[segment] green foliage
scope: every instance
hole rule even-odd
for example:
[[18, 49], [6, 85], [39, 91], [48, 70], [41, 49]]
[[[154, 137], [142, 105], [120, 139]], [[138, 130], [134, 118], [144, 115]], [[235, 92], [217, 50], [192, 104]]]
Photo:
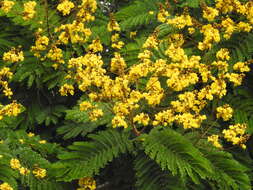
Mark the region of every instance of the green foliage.
[[249, 176], [246, 174], [248, 169], [233, 158], [232, 155], [227, 152], [217, 150], [210, 146], [204, 145], [207, 143], [203, 142], [204, 146], [200, 147], [200, 149], [205, 156], [212, 164], [213, 171], [214, 171], [210, 178], [209, 183], [213, 184], [214, 189], [222, 189], [226, 190], [235, 189], [250, 189], [250, 185], [251, 187]]
[[171, 171], [173, 175], [179, 175], [183, 179], [188, 176], [196, 183], [198, 184], [200, 179], [206, 179], [208, 175], [212, 172], [211, 163], [204, 157], [200, 151], [193, 146], [193, 144], [180, 134], [170, 129], [166, 129], [161, 131], [157, 130], [152, 130], [148, 137], [144, 140], [145, 153], [147, 154], [159, 164], [163, 170], [167, 170]]
[[164, 189], [175, 190], [185, 189], [185, 187], [178, 179], [177, 181], [177, 177], [172, 176], [171, 174], [167, 172], [162, 170], [157, 163], [156, 163], [148, 157], [143, 153], [139, 153], [136, 158], [135, 163], [136, 177], [137, 179], [136, 186], [138, 190], [160, 190]]
[[56, 164], [55, 169], [59, 171], [57, 177], [65, 181], [71, 181], [74, 179], [78, 179], [82, 177], [86, 177], [91, 176], [99, 173], [99, 169], [103, 168], [110, 162], [121, 154], [133, 151], [133, 143], [128, 139], [129, 135], [124, 133], [121, 133], [115, 130], [105, 130], [107, 131], [102, 131], [97, 134], [92, 134], [87, 136], [93, 141], [87, 142], [76, 142], [72, 145], [67, 148], [71, 151], [59, 155], [59, 157], [62, 161], [61, 164]]

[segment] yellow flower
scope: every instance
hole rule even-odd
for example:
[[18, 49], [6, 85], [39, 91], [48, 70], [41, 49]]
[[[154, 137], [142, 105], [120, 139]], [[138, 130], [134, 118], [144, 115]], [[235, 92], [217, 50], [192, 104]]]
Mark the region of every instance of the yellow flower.
[[0, 3], [1, 7], [1, 11], [2, 10], [6, 13], [8, 13], [14, 5], [15, 3], [13, 1], [5, 0]]
[[22, 175], [27, 175], [31, 172], [30, 171], [28, 168], [22, 167], [20, 168], [19, 169], [19, 173]]
[[91, 121], [95, 121], [99, 118], [103, 116], [103, 114], [104, 114], [102, 109], [94, 109], [87, 114], [89, 114], [89, 118]]
[[0, 190], [13, 190], [13, 188], [7, 183], [5, 182], [0, 185]]
[[19, 139], [19, 142], [22, 144], [24, 144], [24, 139]]
[[62, 1], [59, 5], [58, 3], [57, 10], [61, 12], [62, 12], [62, 13], [64, 16], [70, 14], [71, 9], [74, 8], [74, 3], [72, 3], [72, 2], [68, 0], [66, 0]]
[[242, 81], [245, 76], [245, 74], [241, 73], [243, 74], [231, 73], [227, 73], [225, 76], [228, 80], [234, 84], [234, 86], [238, 86], [242, 84]]
[[228, 49], [224, 48], [220, 49], [216, 54], [216, 58], [222, 60], [229, 60], [230, 58]]
[[18, 159], [14, 159], [14, 158], [10, 160], [10, 164], [11, 168], [15, 169], [19, 169], [21, 166], [20, 161]]
[[219, 11], [217, 9], [210, 7], [205, 7], [203, 11], [203, 18], [205, 18], [209, 21], [213, 21], [215, 18], [216, 17], [219, 15]]
[[23, 19], [26, 20], [32, 19], [34, 16], [36, 12], [34, 11], [36, 10], [34, 10], [37, 3], [34, 1], [29, 1], [25, 3], [24, 4]]
[[41, 178], [45, 178], [46, 176], [46, 169], [40, 168], [36, 168], [31, 172], [36, 176], [34, 177]]
[[85, 189], [94, 190], [96, 189], [96, 182], [93, 178], [89, 177], [84, 177], [86, 178], [80, 178], [78, 182], [79, 186]]
[[125, 120], [125, 117], [123, 116], [115, 116], [112, 120], [112, 125], [114, 128], [117, 127], [122, 127], [127, 128], [128, 126], [128, 125]]
[[123, 57], [121, 57], [120, 53], [116, 52], [115, 51], [114, 56], [111, 60], [111, 64], [110, 71], [113, 72], [117, 73], [118, 74], [123, 74], [125, 69], [127, 66]]
[[151, 15], [155, 14], [154, 13], [154, 11], [149, 11], [148, 13]]
[[195, 32], [195, 28], [192, 27], [188, 28], [188, 30], [189, 34], [193, 34]]
[[149, 123], [150, 118], [149, 118], [148, 114], [141, 113], [137, 115], [133, 118], [133, 122], [137, 122], [139, 124], [143, 124], [141, 125], [147, 126]]
[[211, 142], [214, 146], [218, 148], [222, 148], [222, 145], [218, 142], [219, 136], [217, 135], [212, 135], [208, 137], [208, 142]]
[[155, 50], [158, 46], [158, 41], [155, 35], [150, 35], [152, 36], [149, 36], [145, 42], [142, 47], [145, 48], [155, 48]]
[[130, 32], [130, 38], [134, 38], [136, 36], [137, 32], [138, 31], [133, 31], [135, 32]]
[[74, 89], [73, 85], [64, 84], [60, 89], [59, 91], [62, 96], [67, 96], [68, 93], [72, 95], [74, 95]]
[[27, 135], [30, 137], [33, 137], [35, 134], [31, 132], [30, 131]]
[[45, 140], [40, 140], [39, 143], [42, 144], [46, 144], [47, 141]]
[[24, 58], [23, 51], [21, 51], [15, 48], [13, 48], [9, 51], [4, 53], [3, 56], [3, 61], [9, 62], [11, 63], [20, 62], [24, 60]]
[[236, 125], [231, 125], [230, 124], [229, 129], [225, 129], [221, 132], [224, 134], [224, 138], [229, 142], [232, 142], [233, 145], [239, 145], [243, 148], [247, 148], [246, 147], [244, 143], [247, 141], [248, 137], [245, 133], [247, 128], [247, 125], [245, 124], [234, 124]]
[[239, 22], [237, 25], [237, 27], [239, 31], [250, 32], [252, 28], [252, 26], [248, 23], [243, 22]]
[[103, 47], [99, 39], [95, 40], [92, 41], [92, 44], [89, 45], [88, 49], [93, 52], [95, 53], [96, 52], [102, 52], [103, 51]]
[[234, 64], [233, 67], [234, 70], [242, 72], [249, 72], [250, 70], [249, 65], [248, 67], [248, 63], [244, 62], [238, 62]]
[[167, 11], [162, 7], [160, 7], [160, 9], [157, 15], [157, 20], [160, 22], [165, 23], [167, 19], [168, 15], [169, 16], [171, 15], [167, 12], [169, 11]]
[[175, 17], [171, 19], [167, 19], [167, 24], [169, 24], [173, 25], [178, 28], [181, 29], [182, 29], [187, 26], [191, 26], [193, 25], [191, 16], [189, 15], [183, 15], [179, 16], [175, 16]]
[[224, 105], [216, 108], [217, 113], [216, 114], [217, 119], [218, 118], [222, 118], [224, 121], [228, 121], [231, 117], [232, 119], [233, 109], [227, 104]]
[[109, 21], [109, 22], [107, 26], [107, 30], [110, 32], [115, 31], [120, 31], [120, 27], [117, 21], [113, 18]]
[[46, 55], [47, 58], [51, 59], [51, 60], [56, 62], [59, 63], [64, 63], [64, 60], [61, 58], [63, 58], [62, 49], [58, 48], [55, 46], [53, 46]]

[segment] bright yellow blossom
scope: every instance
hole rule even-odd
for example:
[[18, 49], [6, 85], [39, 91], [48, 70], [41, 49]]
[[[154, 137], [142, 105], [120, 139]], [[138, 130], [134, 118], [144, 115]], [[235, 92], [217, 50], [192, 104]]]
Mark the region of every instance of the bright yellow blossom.
[[216, 108], [217, 113], [216, 114], [217, 119], [218, 118], [222, 118], [224, 121], [228, 121], [231, 117], [232, 119], [233, 109], [227, 104], [224, 105]]
[[149, 117], [147, 114], [141, 113], [137, 115], [133, 118], [133, 122], [135, 123], [136, 122], [139, 124], [143, 124], [141, 125], [147, 126], [149, 123], [150, 118]]
[[205, 18], [209, 21], [213, 21], [215, 18], [216, 17], [219, 15], [219, 11], [217, 9], [210, 7], [205, 7], [203, 11], [203, 18]]
[[78, 182], [79, 186], [85, 189], [94, 190], [96, 189], [96, 182], [93, 178], [89, 177], [83, 177], [85, 178], [80, 178]]
[[11, 168], [15, 169], [19, 169], [21, 166], [20, 161], [18, 159], [14, 159], [14, 158], [10, 160], [10, 164]]
[[65, 84], [60, 88], [59, 92], [60, 92], [62, 96], [67, 96], [68, 93], [72, 95], [74, 95], [74, 89], [73, 85]]
[[218, 148], [222, 148], [222, 146], [219, 142], [219, 140], [218, 142], [219, 136], [217, 135], [212, 135], [207, 137], [209, 138], [207, 139], [209, 143], [210, 141], [214, 146]]
[[7, 183], [5, 182], [0, 185], [0, 190], [13, 190], [13, 188]]
[[47, 172], [46, 169], [40, 168], [36, 168], [31, 172], [36, 176], [34, 177], [40, 178], [41, 178], [41, 179], [46, 177]]
[[13, 2], [15, 1], [4, 0], [0, 2], [1, 9], [0, 7], [0, 9], [6, 13], [7, 13], [11, 10], [15, 3]]
[[23, 18], [24, 20], [28, 20], [33, 18], [36, 12], [34, 11], [36, 10], [34, 10], [37, 3], [34, 1], [27, 1], [29, 2], [25, 2], [24, 5]]
[[58, 3], [57, 10], [61, 12], [62, 12], [62, 13], [64, 16], [70, 14], [71, 8], [72, 10], [75, 6], [73, 5], [75, 4], [68, 0], [63, 0], [59, 5]]

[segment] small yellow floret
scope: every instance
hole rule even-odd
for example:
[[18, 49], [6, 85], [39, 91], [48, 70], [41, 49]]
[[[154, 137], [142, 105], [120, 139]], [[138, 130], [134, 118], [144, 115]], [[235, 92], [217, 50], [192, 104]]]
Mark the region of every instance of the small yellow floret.
[[57, 10], [61, 12], [62, 12], [62, 13], [64, 16], [70, 14], [71, 9], [75, 7], [74, 4], [73, 2], [72, 4], [72, 2], [68, 0], [66, 0], [62, 1], [59, 5], [58, 3]]
[[23, 19], [26, 20], [32, 19], [34, 16], [36, 12], [34, 11], [36, 10], [34, 10], [37, 3], [34, 1], [29, 1], [25, 3], [24, 4]]
[[222, 146], [219, 142], [219, 140], [218, 142], [219, 136], [217, 135], [212, 135], [208, 137], [208, 142], [211, 142], [214, 146], [218, 148], [222, 148]]
[[93, 178], [89, 177], [84, 177], [86, 178], [80, 178], [78, 182], [79, 186], [85, 189], [94, 190], [96, 189], [96, 182]]
[[149, 114], [147, 114], [142, 113], [137, 115], [133, 118], [133, 122], [137, 122], [139, 124], [143, 124], [141, 125], [147, 126], [149, 123], [150, 119], [148, 115]]
[[231, 117], [232, 119], [233, 113], [233, 109], [227, 104], [224, 105], [219, 107], [217, 107], [216, 112], [217, 110], [216, 117], [218, 118], [222, 118], [224, 121], [228, 121]]
[[7, 183], [5, 182], [0, 185], [0, 190], [13, 190], [13, 188]]
[[28, 168], [22, 167], [20, 168], [19, 169], [19, 173], [22, 175], [27, 175], [31, 172], [30, 171]]
[[0, 1], [1, 10], [2, 10], [6, 13], [8, 13], [14, 5], [15, 3], [13, 1], [5, 0], [1, 2]]
[[219, 11], [217, 9], [210, 7], [205, 7], [203, 11], [203, 18], [205, 18], [209, 21], [213, 21], [215, 18], [216, 17], [219, 15]]
[[41, 178], [45, 178], [46, 176], [46, 169], [41, 168], [37, 168], [32, 171], [32, 173], [36, 176], [34, 177]]
[[60, 90], [59, 91], [62, 96], [67, 96], [68, 94], [68, 93], [72, 95], [74, 95], [74, 89], [73, 85], [65, 84], [60, 88]]
[[11, 168], [15, 169], [19, 169], [21, 166], [20, 161], [18, 159], [14, 159], [14, 158], [10, 160], [10, 164]]

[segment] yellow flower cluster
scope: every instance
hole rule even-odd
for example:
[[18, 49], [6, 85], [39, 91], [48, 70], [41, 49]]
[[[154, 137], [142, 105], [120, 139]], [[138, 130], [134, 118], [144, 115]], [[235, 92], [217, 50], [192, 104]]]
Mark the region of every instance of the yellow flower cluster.
[[48, 53], [47, 52], [46, 57], [57, 63], [61, 63], [62, 64], [64, 63], [62, 49], [59, 48], [55, 46], [52, 46]]
[[74, 95], [74, 89], [73, 85], [65, 84], [60, 88], [60, 90], [59, 91], [62, 96], [67, 96], [68, 93], [72, 95]]
[[28, 168], [22, 167], [21, 166], [20, 161], [17, 159], [14, 158], [10, 160], [10, 165], [12, 169], [19, 170], [19, 173], [22, 175], [27, 175], [31, 172], [30, 171]]
[[77, 20], [80, 20], [80, 22], [86, 22], [94, 20], [96, 18], [91, 14], [95, 13], [95, 12], [97, 8], [97, 4], [96, 0], [82, 0], [82, 1], [81, 5], [78, 6], [79, 10], [77, 13]]
[[17, 116], [21, 111], [21, 105], [15, 102], [13, 102], [9, 104], [4, 106], [0, 106], [0, 120], [4, 118], [2, 117], [6, 115], [9, 116]]
[[43, 35], [43, 36], [39, 34], [43, 31], [40, 28], [36, 34], [36, 37], [35, 46], [31, 46], [31, 50], [34, 54], [34, 56], [39, 57], [41, 57], [40, 52], [46, 50], [49, 43], [49, 38], [47, 36]]
[[124, 59], [121, 57], [120, 53], [116, 52], [115, 51], [114, 56], [111, 60], [111, 66], [110, 71], [114, 73], [116, 73], [120, 75], [122, 75], [123, 74], [125, 69], [127, 66]]
[[103, 47], [99, 39], [95, 39], [97, 40], [93, 40], [91, 44], [88, 46], [88, 50], [94, 52], [92, 53], [101, 52], [103, 51]]
[[73, 9], [75, 7], [74, 3], [70, 2], [72, 1], [67, 0], [63, 0], [62, 2], [58, 4], [57, 9], [58, 11], [62, 12], [63, 15], [66, 16], [64, 15], [69, 15], [72, 8]]
[[0, 190], [13, 190], [13, 188], [7, 183], [5, 182], [0, 185]]
[[167, 11], [161, 6], [159, 10], [159, 13], [157, 15], [157, 20], [163, 23], [165, 23], [167, 19], [168, 16], [170, 16], [169, 12]]
[[230, 129], [225, 129], [221, 132], [224, 134], [224, 138], [229, 142], [232, 142], [233, 145], [238, 145], [242, 147], [244, 150], [246, 147], [246, 145], [244, 144], [247, 140], [248, 139], [248, 135], [245, 134], [246, 128], [247, 128], [246, 124], [238, 124], [234, 125], [230, 125], [229, 128]]
[[62, 25], [59, 27], [54, 29], [56, 33], [61, 32], [58, 37], [60, 43], [67, 44], [68, 44], [69, 40], [72, 43], [83, 43], [87, 41], [89, 37], [92, 33], [90, 29], [85, 27], [84, 23], [74, 20], [73, 23], [69, 24]]
[[221, 25], [223, 29], [224, 31], [225, 29], [223, 37], [226, 39], [229, 39], [233, 33], [236, 29], [236, 27], [234, 22], [231, 18], [227, 18], [223, 20], [222, 19]]
[[21, 166], [20, 161], [17, 159], [11, 159], [10, 161], [10, 165], [12, 169], [19, 169]]
[[94, 109], [87, 114], [89, 114], [89, 118], [91, 121], [95, 121], [99, 118], [103, 116], [103, 114], [104, 114], [102, 109]]
[[216, 17], [219, 15], [219, 11], [217, 9], [210, 7], [204, 7], [203, 12], [203, 18], [207, 19], [209, 21], [213, 21], [215, 18]]
[[3, 88], [3, 91], [4, 95], [8, 97], [9, 99], [13, 94], [13, 93], [11, 89], [9, 88], [8, 83], [6, 80], [7, 78], [7, 80], [12, 78], [13, 74], [14, 73], [10, 72], [10, 68], [6, 67], [3, 67], [0, 71], [0, 84]]
[[238, 62], [233, 65], [233, 69], [236, 71], [243, 72], [249, 72], [250, 70], [250, 69], [247, 62]]
[[37, 3], [34, 1], [27, 1], [29, 2], [25, 2], [24, 5], [23, 18], [24, 20], [28, 20], [33, 18], [36, 12], [35, 9], [35, 7]]
[[112, 44], [111, 47], [116, 49], [120, 49], [124, 46], [124, 42], [119, 40], [119, 34], [118, 33], [114, 33], [116, 34], [112, 35], [111, 40]]
[[199, 42], [198, 47], [200, 50], [211, 49], [212, 45], [215, 41], [217, 44], [220, 40], [220, 37], [219, 30], [214, 28], [211, 24], [209, 24], [202, 26], [202, 27], [200, 31], [202, 34], [203, 32], [204, 38], [203, 42]]
[[[77, 11], [76, 20], [69, 24], [62, 25], [54, 31], [59, 32], [58, 41], [54, 42], [56, 46], [70, 43], [85, 43], [86, 53], [82, 56], [70, 58], [66, 64], [68, 69], [66, 79], [71, 79], [76, 82], [75, 86], [80, 90], [88, 95], [89, 99], [80, 103], [80, 110], [88, 113], [90, 120], [95, 121], [107, 111], [113, 112], [112, 127], [135, 128], [135, 124], [142, 126], [152, 125], [175, 126], [181, 126], [185, 129], [205, 128], [206, 126], [202, 124], [209, 114], [204, 108], [209, 105], [209, 101], [218, 100], [225, 96], [227, 92], [227, 83], [232, 82], [235, 86], [241, 84], [246, 72], [250, 70], [248, 62], [236, 62], [231, 69], [230, 56], [230, 50], [225, 48], [219, 49], [214, 56], [215, 60], [207, 61], [204, 50], [209, 51], [216, 43], [229, 38], [236, 32], [248, 32], [252, 31], [253, 15], [253, 6], [249, 3], [244, 4], [237, 0], [216, 0], [215, 7], [203, 6], [203, 16], [205, 24], [200, 23], [201, 19], [193, 19], [186, 9], [182, 15], [171, 17], [162, 5], [156, 18], [161, 22], [172, 25], [177, 28], [178, 33], [169, 35], [165, 40], [160, 40], [156, 32], [148, 36], [138, 55], [139, 60], [134, 64], [130, 66], [124, 56], [119, 50], [124, 46], [124, 42], [120, 40], [120, 26], [112, 14], [106, 29], [112, 33], [111, 40], [111, 46], [114, 52], [110, 62], [104, 62], [102, 56], [103, 47], [99, 39], [89, 39], [91, 33], [90, 29], [84, 27], [87, 22], [95, 19], [92, 15], [97, 7], [95, 0], [82, 0], [82, 4], [76, 7]], [[192, 43], [200, 50], [196, 56], [186, 48], [188, 37], [194, 37], [193, 32], [203, 34], [203, 40]], [[227, 121], [232, 118], [233, 110], [228, 104], [217, 108], [216, 117]], [[46, 56], [58, 64], [62, 58], [61, 49], [51, 47]], [[74, 94], [74, 85], [64, 84], [60, 89], [61, 95]], [[224, 130], [224, 137], [229, 141], [238, 143], [232, 133], [235, 128], [231, 127], [228, 131]], [[219, 141], [219, 135], [210, 135], [207, 140], [219, 148], [223, 148]], [[156, 57], [156, 49], [162, 43], [166, 47], [165, 54], [162, 59]], [[234, 17], [222, 17], [222, 15], [230, 12], [235, 12], [244, 16], [240, 21], [234, 21]], [[98, 103], [106, 103], [107, 107], [100, 107]], [[146, 114], [147, 109], [152, 109], [152, 113]], [[238, 136], [243, 136], [243, 132], [237, 131]], [[130, 32], [130, 37], [137, 34]], [[171, 94], [173, 99], [167, 100]], [[186, 30], [187, 36], [182, 35]]]
[[93, 178], [89, 177], [83, 177], [85, 178], [80, 178], [78, 182], [78, 183], [80, 187], [81, 188], [76, 189], [79, 190], [95, 190], [96, 188], [96, 182]]
[[230, 58], [229, 54], [229, 50], [225, 48], [221, 48], [216, 54], [216, 58], [220, 60], [227, 60], [227, 62]]
[[207, 139], [209, 143], [210, 141], [214, 146], [218, 148], [222, 148], [222, 146], [219, 142], [218, 139], [219, 141], [219, 136], [217, 135], [212, 135], [207, 137], [209, 138]]
[[41, 168], [37, 167], [31, 172], [35, 175], [34, 176], [41, 179], [46, 177], [47, 172], [46, 169]]
[[225, 121], [227, 121], [232, 118], [233, 114], [233, 109], [227, 104], [224, 105], [216, 108], [217, 113], [216, 114], [216, 115], [217, 118], [221, 118]]
[[138, 122], [136, 123], [140, 124], [144, 126], [147, 126], [149, 123], [150, 119], [148, 115], [148, 114], [141, 113], [137, 115], [133, 118], [133, 122]]
[[154, 35], [149, 36], [145, 42], [142, 47], [145, 48], [153, 48], [157, 49], [158, 47], [158, 40], [156, 36], [157, 35], [152, 34]]
[[191, 16], [189, 15], [183, 15], [179, 16], [175, 16], [177, 17], [171, 19], [167, 19], [166, 23], [169, 24], [170, 24], [180, 29], [182, 29], [186, 27], [187, 26], [191, 26], [193, 25]]
[[13, 48], [9, 51], [4, 53], [3, 56], [3, 61], [13, 63], [20, 62], [24, 60], [24, 58], [23, 51], [20, 50], [16, 48]]
[[115, 18], [112, 17], [109, 22], [107, 26], [107, 30], [110, 32], [114, 31], [118, 31], [119, 32], [120, 31], [120, 27], [118, 23], [115, 19]]
[[79, 106], [80, 106], [80, 111], [86, 111], [90, 109], [94, 108], [94, 107], [91, 103], [87, 101], [83, 101]]
[[13, 1], [5, 0], [0, 2], [0, 7], [1, 5], [0, 9], [6, 13], [7, 13], [11, 10], [15, 3]]

